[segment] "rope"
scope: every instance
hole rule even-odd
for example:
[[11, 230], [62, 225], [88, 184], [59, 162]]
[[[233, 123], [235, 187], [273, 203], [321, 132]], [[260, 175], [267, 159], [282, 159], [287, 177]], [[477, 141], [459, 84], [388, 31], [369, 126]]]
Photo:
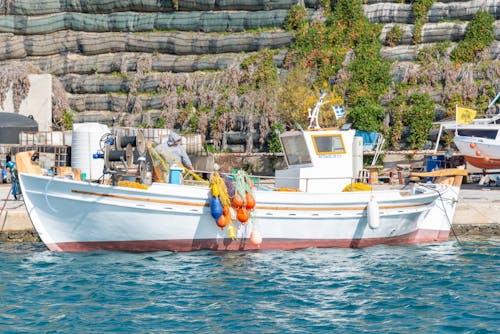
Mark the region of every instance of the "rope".
[[49, 204], [48, 195], [48, 188], [51, 182], [53, 181], [54, 177], [51, 177], [49, 181], [47, 183], [45, 187], [44, 194], [45, 200], [48, 207], [55, 213], [59, 212], [58, 211], [52, 207], [50, 203]]
[[[445, 205], [444, 200], [446, 199], [443, 199], [441, 192], [434, 188], [427, 186], [424, 184], [419, 184], [423, 187], [434, 191], [437, 192], [438, 195], [440, 200], [443, 205], [443, 209], [448, 223], [450, 225], [450, 229], [457, 242], [461, 247], [462, 245], [462, 244], [454, 230], [450, 217], [449, 217], [446, 208], [445, 210]], [[449, 199], [447, 200], [451, 200], [453, 199]]]

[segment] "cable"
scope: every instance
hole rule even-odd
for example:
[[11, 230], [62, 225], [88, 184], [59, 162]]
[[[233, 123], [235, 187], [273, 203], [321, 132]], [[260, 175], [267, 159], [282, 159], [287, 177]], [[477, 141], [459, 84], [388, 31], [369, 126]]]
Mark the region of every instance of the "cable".
[[[450, 229], [457, 242], [461, 247], [462, 245], [462, 244], [457, 235], [453, 227], [451, 220], [448, 215], [447, 210], [446, 211], [444, 200], [440, 191], [431, 187], [427, 186], [424, 184], [420, 184], [420, 186], [421, 186], [428, 189], [433, 190], [438, 194], [440, 200], [443, 205], [443, 209], [448, 222], [450, 226]], [[454, 199], [449, 199], [452, 200]]]

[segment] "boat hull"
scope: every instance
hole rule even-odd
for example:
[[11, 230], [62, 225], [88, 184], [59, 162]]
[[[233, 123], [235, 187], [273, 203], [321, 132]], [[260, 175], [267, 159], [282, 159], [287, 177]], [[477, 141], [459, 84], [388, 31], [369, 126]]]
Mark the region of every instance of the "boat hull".
[[467, 162], [478, 168], [485, 169], [500, 169], [500, 144], [498, 140], [488, 139], [478, 137], [456, 136], [454, 139], [455, 144], [459, 150], [464, 156]]
[[265, 249], [290, 250], [308, 248], [360, 248], [383, 244], [388, 245], [414, 244], [421, 243], [448, 241], [449, 231], [419, 230], [408, 234], [394, 237], [351, 239], [332, 239], [328, 240], [322, 239], [265, 239], [265, 242], [260, 246], [252, 245], [248, 238], [240, 240], [234, 241], [228, 238], [211, 239], [159, 240], [110, 241], [96, 242], [63, 242], [55, 244], [47, 244], [49, 250], [56, 251], [79, 252], [102, 250], [121, 251], [140, 252], [163, 251], [184, 251], [207, 250], [230, 251], [239, 251]]
[[[51, 177], [21, 174], [20, 179], [27, 210], [40, 237], [50, 250], [59, 251], [117, 250], [124, 251], [188, 251], [205, 249], [214, 250], [293, 249], [312, 247], [363, 247], [381, 244], [407, 244], [447, 240], [459, 191], [453, 187], [441, 187], [430, 189], [414, 189], [410, 195], [392, 191], [322, 194], [260, 191], [255, 192], [257, 206], [250, 221], [246, 224], [236, 223], [236, 238], [232, 240], [225, 229], [218, 228], [210, 213], [208, 188], [165, 184], [155, 184], [147, 190], [106, 186]], [[380, 208], [379, 216], [380, 226], [372, 229], [368, 224], [367, 204], [374, 195]], [[262, 234], [262, 243], [252, 242], [252, 232]]]

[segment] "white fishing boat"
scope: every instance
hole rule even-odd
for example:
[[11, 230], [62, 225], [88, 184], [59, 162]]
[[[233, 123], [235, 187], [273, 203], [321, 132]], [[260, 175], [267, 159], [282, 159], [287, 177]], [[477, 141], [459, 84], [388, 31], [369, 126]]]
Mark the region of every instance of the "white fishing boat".
[[[491, 169], [500, 169], [500, 115], [497, 114], [492, 117], [486, 118], [474, 119], [476, 111], [468, 109], [464, 109], [472, 113], [470, 120], [462, 123], [455, 121], [441, 122], [440, 136], [442, 130], [448, 130], [449, 134], [453, 136], [454, 142], [461, 154], [463, 154], [466, 161], [475, 167], [488, 170]], [[500, 97], [500, 92], [491, 102], [488, 108], [492, 107]], [[457, 110], [465, 108], [457, 108]]]
[[[342, 192], [344, 187], [356, 181], [357, 174], [353, 167], [355, 142], [353, 130], [326, 129], [314, 128], [284, 133], [281, 137], [288, 168], [276, 173], [275, 190], [269, 191], [258, 187], [253, 192], [256, 204], [247, 223], [241, 223], [236, 219], [232, 225], [236, 231], [229, 232], [227, 227], [221, 230], [210, 213], [211, 192], [208, 185], [197, 185], [154, 183], [146, 189], [139, 189], [72, 180], [66, 177], [48, 176], [20, 172], [19, 178], [27, 210], [40, 237], [51, 251], [119, 250], [124, 251], [188, 251], [204, 249], [217, 250], [293, 249], [312, 247], [362, 247], [380, 244], [408, 244], [447, 241], [455, 210], [462, 177], [467, 173], [463, 170], [445, 170], [434, 172], [444, 183], [415, 184], [406, 188]], [[424, 172], [421, 176], [432, 175]]]
[[464, 156], [466, 161], [477, 168], [486, 169], [500, 169], [500, 116], [495, 119], [492, 119], [487, 122], [483, 120], [483, 122], [474, 122], [470, 124], [457, 127], [454, 142], [458, 149]]

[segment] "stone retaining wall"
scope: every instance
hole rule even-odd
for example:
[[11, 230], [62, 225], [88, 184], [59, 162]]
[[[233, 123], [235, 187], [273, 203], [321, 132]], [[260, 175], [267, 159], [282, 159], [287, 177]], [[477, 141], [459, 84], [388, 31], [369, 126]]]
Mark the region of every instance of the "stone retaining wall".
[[[129, 125], [135, 125], [146, 118], [161, 114], [168, 96], [158, 88], [161, 73], [182, 73], [196, 81], [203, 77], [210, 77], [240, 63], [256, 52], [265, 49], [279, 50], [274, 57], [274, 63], [282, 67], [290, 45], [293, 41], [293, 35], [282, 28], [289, 10], [298, 0], [85, 0], [17, 0], [0, 2], [0, 48], [0, 60], [7, 64], [20, 62], [40, 73], [48, 73], [61, 81], [71, 108], [76, 112], [74, 121], [98, 121], [109, 122], [114, 118], [127, 121]], [[422, 27], [420, 44], [414, 45], [414, 20], [411, 5], [397, 0], [369, 0], [364, 2], [364, 13], [369, 20], [383, 25], [380, 39], [385, 46], [381, 50], [382, 57], [393, 61], [393, 72], [396, 82], [408, 68], [404, 62], [415, 62], [421, 49], [445, 41], [451, 41], [450, 50], [463, 38], [468, 24], [478, 10], [485, 10], [495, 17], [495, 42], [483, 53], [497, 62], [500, 55], [500, 4], [499, 0], [461, 1], [442, 0], [434, 3], [427, 15], [427, 23]], [[397, 23], [402, 32], [402, 38], [393, 46], [388, 45], [387, 35]], [[305, 0], [310, 17], [321, 17], [318, 0]], [[140, 79], [136, 78], [137, 64], [144, 59], [151, 59], [151, 65]], [[130, 113], [135, 101], [139, 102], [143, 110], [147, 110], [148, 116]], [[430, 92], [434, 101], [443, 101], [443, 92], [435, 88]], [[138, 82], [132, 102], [128, 92], [132, 82]], [[206, 71], [204, 76], [196, 71]]]

